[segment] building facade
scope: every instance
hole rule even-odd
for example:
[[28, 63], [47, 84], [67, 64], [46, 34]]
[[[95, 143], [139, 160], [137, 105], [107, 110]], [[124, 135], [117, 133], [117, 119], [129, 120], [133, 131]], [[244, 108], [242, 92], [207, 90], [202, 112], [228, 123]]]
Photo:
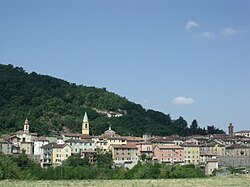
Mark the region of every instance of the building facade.
[[157, 160], [162, 163], [184, 163], [185, 159], [185, 155], [184, 148], [180, 146], [176, 145], [157, 145], [154, 149], [154, 160]]

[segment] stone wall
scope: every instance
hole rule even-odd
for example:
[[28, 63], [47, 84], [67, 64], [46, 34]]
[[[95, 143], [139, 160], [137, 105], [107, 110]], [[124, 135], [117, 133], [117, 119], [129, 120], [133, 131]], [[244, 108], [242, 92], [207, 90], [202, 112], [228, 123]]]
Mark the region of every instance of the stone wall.
[[241, 167], [250, 166], [250, 156], [246, 157], [240, 157], [224, 156], [218, 156], [217, 159], [219, 163], [219, 167], [227, 167], [231, 166], [236, 167]]

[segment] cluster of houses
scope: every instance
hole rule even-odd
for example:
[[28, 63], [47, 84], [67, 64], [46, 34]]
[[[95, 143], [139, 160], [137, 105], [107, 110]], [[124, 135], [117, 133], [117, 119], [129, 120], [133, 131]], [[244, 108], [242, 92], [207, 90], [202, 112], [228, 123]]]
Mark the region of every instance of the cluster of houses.
[[54, 166], [58, 166], [71, 155], [79, 154], [83, 157], [87, 157], [90, 163], [96, 162], [96, 155], [103, 152], [111, 152], [114, 164], [120, 166], [131, 169], [139, 160], [145, 162], [176, 163], [182, 164], [191, 163], [203, 167], [207, 174], [211, 174], [213, 170], [223, 166], [250, 166], [250, 131], [233, 132], [233, 125], [229, 123], [228, 130], [228, 134], [199, 135], [195, 135], [187, 137], [181, 137], [177, 135], [173, 135], [164, 137], [160, 136], [153, 136], [146, 133], [143, 137], [125, 136], [121, 136], [109, 127], [104, 133], [98, 136], [91, 136], [89, 133], [89, 120], [85, 112], [82, 123], [82, 134], [65, 133], [57, 137], [39, 137], [37, 133], [33, 133], [29, 132], [29, 121], [26, 119], [24, 123], [24, 130], [20, 131], [4, 136], [0, 137], [0, 150], [3, 154], [16, 155], [24, 152], [30, 157], [40, 162], [43, 167]]

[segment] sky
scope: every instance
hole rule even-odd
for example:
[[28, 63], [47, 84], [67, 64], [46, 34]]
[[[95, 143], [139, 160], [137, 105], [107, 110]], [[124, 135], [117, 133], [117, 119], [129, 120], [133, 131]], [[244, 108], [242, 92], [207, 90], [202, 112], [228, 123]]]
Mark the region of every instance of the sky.
[[187, 1], [183, 0], [84, 0], [0, 0], [0, 63], [22, 67], [29, 73], [34, 71], [40, 74], [50, 75], [70, 82], [88, 86], [105, 87], [109, 91], [114, 92], [148, 109], [153, 109], [169, 114], [174, 119], [183, 116], [189, 124], [196, 118], [200, 126], [212, 125], [227, 130], [228, 123], [233, 123], [236, 130], [250, 130], [250, 10], [250, 0], [191, 0]]

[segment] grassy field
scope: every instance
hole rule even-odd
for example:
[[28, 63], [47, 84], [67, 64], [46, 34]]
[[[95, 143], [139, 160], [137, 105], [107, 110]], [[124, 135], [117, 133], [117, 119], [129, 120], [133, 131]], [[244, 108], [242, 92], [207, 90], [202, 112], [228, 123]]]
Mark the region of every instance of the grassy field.
[[246, 187], [246, 186], [250, 187], [250, 176], [246, 176], [242, 177], [238, 176], [232, 176], [230, 177], [218, 177], [198, 179], [179, 179], [157, 180], [88, 180], [78, 181], [74, 180], [70, 181], [70, 180], [66, 181], [62, 180], [63, 181], [15, 181], [9, 180], [0, 181], [0, 186], [7, 187], [31, 187], [35, 186], [39, 187], [68, 186], [72, 187], [77, 186], [86, 186], [107, 187], [134, 187], [141, 186], [146, 187], [151, 186], [149, 187], [166, 186], [175, 187], [179, 186], [184, 187], [215, 187], [219, 186], [219, 187], [223, 186], [228, 187], [230, 186], [235, 187]]

